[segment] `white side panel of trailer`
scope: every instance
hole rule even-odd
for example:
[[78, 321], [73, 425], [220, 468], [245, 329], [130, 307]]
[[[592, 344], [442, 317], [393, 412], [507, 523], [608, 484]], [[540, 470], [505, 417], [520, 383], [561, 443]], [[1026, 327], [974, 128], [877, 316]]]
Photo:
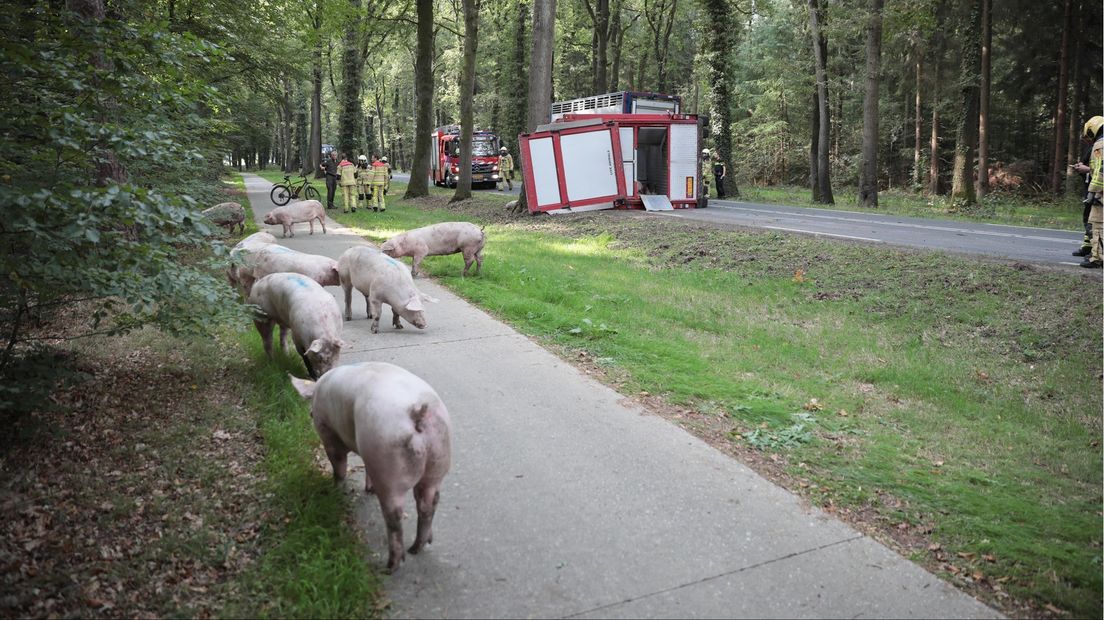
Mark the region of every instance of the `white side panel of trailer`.
[[569, 202], [583, 201], [604, 196], [614, 196], [618, 194], [617, 174], [621, 174], [620, 167], [615, 165], [612, 135], [608, 130], [591, 132], [561, 135], [560, 146], [562, 158], [563, 174]]
[[529, 148], [537, 200], [537, 206], [542, 206], [561, 203], [561, 199], [558, 181], [558, 175], [552, 137], [529, 140], [528, 144]]
[[670, 158], [670, 174], [668, 186], [669, 195], [672, 200], [695, 200], [699, 191], [696, 180], [697, 174], [698, 133], [696, 125], [686, 124], [671, 124], [669, 138]]

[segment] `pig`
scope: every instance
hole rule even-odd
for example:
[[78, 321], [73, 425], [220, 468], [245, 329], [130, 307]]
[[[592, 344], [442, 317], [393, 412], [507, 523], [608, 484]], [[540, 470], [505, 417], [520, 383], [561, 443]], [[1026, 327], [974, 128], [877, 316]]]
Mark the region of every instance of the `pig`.
[[345, 300], [345, 320], [351, 320], [351, 292], [354, 287], [364, 295], [368, 309], [368, 318], [373, 319], [370, 332], [378, 333], [383, 303], [391, 306], [393, 317], [393, 328], [402, 330], [401, 317], [422, 330], [427, 326], [422, 300], [437, 302], [434, 298], [423, 294], [414, 286], [411, 274], [403, 263], [369, 246], [356, 246], [346, 250], [338, 260], [338, 273]]
[[321, 224], [323, 235], [326, 231], [325, 226], [325, 212], [321, 202], [314, 200], [306, 200], [289, 204], [285, 206], [275, 208], [265, 215], [263, 220], [265, 224], [274, 225], [280, 223], [283, 227], [283, 237], [294, 236], [293, 224], [307, 221], [310, 225], [310, 234], [313, 234], [313, 223], [316, 218]]
[[477, 262], [477, 274], [481, 272], [485, 235], [483, 230], [473, 224], [465, 222], [445, 222], [407, 231], [391, 238], [381, 246], [381, 251], [389, 256], [396, 258], [412, 256], [412, 275], [418, 275], [420, 265], [425, 256], [453, 254], [459, 252], [463, 254], [465, 265], [461, 276], [466, 276], [473, 261]]
[[239, 282], [247, 297], [254, 282], [267, 275], [280, 272], [298, 273], [306, 276], [323, 286], [338, 286], [339, 280], [336, 261], [328, 257], [300, 252], [275, 244], [261, 247], [251, 253], [237, 273]]
[[202, 214], [215, 224], [226, 228], [231, 235], [235, 226], [239, 226], [239, 234], [244, 233], [245, 211], [241, 204], [234, 202], [223, 202], [202, 211]]
[[441, 484], [451, 465], [450, 420], [446, 407], [432, 387], [423, 380], [401, 367], [382, 362], [363, 362], [332, 369], [315, 382], [291, 377], [291, 382], [302, 397], [311, 402], [311, 417], [332, 466], [335, 482], [345, 478], [348, 452], [355, 452], [363, 459], [365, 467], [365, 491], [376, 493], [387, 529], [389, 546], [387, 572], [392, 573], [405, 558], [402, 519], [406, 494], [413, 488], [418, 516], [416, 539], [407, 552], [417, 554], [433, 541], [432, 523], [439, 500]]
[[[241, 285], [241, 278], [244, 273], [252, 269], [255, 252], [266, 246], [277, 243], [277, 239], [271, 234], [267, 232], [257, 232], [239, 241], [230, 252], [230, 265], [227, 272], [227, 277], [232, 287], [238, 289]], [[248, 291], [244, 294], [248, 297]]]
[[341, 312], [337, 300], [318, 283], [300, 274], [290, 273], [274, 273], [259, 279], [253, 286], [247, 302], [258, 306], [263, 315], [253, 319], [261, 336], [266, 354], [272, 358], [272, 332], [274, 324], [280, 325], [280, 348], [284, 350], [287, 331], [291, 331], [294, 344], [310, 376], [316, 379], [338, 364], [341, 349], [345, 344], [340, 337], [342, 325]]

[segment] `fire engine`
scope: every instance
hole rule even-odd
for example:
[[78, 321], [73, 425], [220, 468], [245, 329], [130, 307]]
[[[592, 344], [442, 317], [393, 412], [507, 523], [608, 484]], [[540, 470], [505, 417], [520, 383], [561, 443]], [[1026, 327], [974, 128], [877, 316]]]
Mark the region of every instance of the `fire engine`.
[[[460, 150], [460, 126], [454, 124], [436, 128], [431, 135], [431, 158], [430, 179], [438, 186], [456, 187], [459, 180]], [[499, 180], [499, 150], [500, 140], [494, 132], [482, 130], [474, 130], [472, 140], [472, 187], [485, 186], [493, 188]]]
[[552, 105], [555, 120], [519, 137], [525, 192], [530, 212], [564, 213], [611, 208], [643, 208], [649, 210], [664, 210], [705, 206], [701, 183], [701, 130], [697, 115], [681, 114], [679, 97], [650, 93], [611, 93]]

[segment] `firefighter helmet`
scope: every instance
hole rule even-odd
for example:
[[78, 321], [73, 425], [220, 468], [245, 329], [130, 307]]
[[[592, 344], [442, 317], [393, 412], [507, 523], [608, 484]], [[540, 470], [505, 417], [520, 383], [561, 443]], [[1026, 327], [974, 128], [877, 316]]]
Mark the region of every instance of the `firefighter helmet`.
[[388, 158], [385, 156], [384, 156], [380, 158], [380, 160], [382, 163], [386, 163], [388, 162]]
[[503, 146], [500, 149], [501, 154], [502, 153], [504, 153], [508, 152], [508, 151], [507, 147]]
[[361, 155], [358, 157], [358, 161], [363, 162], [367, 162], [368, 160], [367, 156], [363, 155]]
[[1104, 116], [1092, 116], [1084, 125], [1082, 135], [1089, 137], [1095, 137], [1100, 131], [1102, 126], [1104, 126]]
[[710, 155], [710, 150], [708, 149], [703, 149], [702, 151], [702, 155], [706, 156]]

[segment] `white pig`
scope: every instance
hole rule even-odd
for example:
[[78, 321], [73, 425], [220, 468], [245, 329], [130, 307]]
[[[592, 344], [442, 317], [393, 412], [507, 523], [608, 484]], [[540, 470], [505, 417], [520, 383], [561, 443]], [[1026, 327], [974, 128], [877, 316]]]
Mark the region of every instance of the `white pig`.
[[310, 225], [310, 234], [313, 234], [313, 223], [316, 218], [321, 225], [323, 234], [325, 231], [325, 211], [321, 203], [316, 200], [305, 200], [275, 208], [265, 215], [263, 220], [265, 224], [274, 225], [280, 223], [283, 227], [283, 237], [294, 236], [293, 224], [307, 221]]
[[304, 275], [324, 286], [337, 286], [339, 282], [337, 267], [337, 262], [329, 257], [299, 252], [277, 244], [271, 244], [256, 249], [246, 259], [238, 271], [238, 279], [247, 296], [254, 282], [267, 275], [280, 272], [297, 273]]
[[381, 252], [395, 258], [412, 256], [412, 274], [417, 275], [422, 261], [426, 256], [451, 254], [459, 252], [463, 254], [465, 264], [462, 274], [466, 276], [473, 261], [477, 262], [477, 274], [481, 272], [483, 257], [482, 252], [485, 241], [485, 233], [478, 227], [468, 222], [445, 222], [411, 230], [392, 237], [381, 246]]
[[272, 332], [274, 324], [281, 326], [280, 345], [284, 350], [287, 331], [291, 331], [294, 344], [311, 376], [317, 378], [338, 364], [341, 347], [345, 345], [340, 336], [342, 325], [340, 308], [335, 298], [316, 282], [300, 274], [288, 273], [274, 273], [259, 279], [253, 286], [247, 302], [259, 307], [264, 316], [253, 319], [261, 336], [266, 354], [272, 356]]
[[257, 232], [239, 241], [230, 252], [230, 266], [227, 273], [228, 279], [232, 287], [236, 289], [240, 287], [243, 273], [252, 269], [254, 253], [266, 246], [277, 243], [277, 239], [271, 234], [267, 232]]
[[410, 272], [404, 264], [368, 246], [354, 246], [341, 255], [338, 261], [338, 272], [345, 299], [345, 320], [351, 320], [351, 292], [354, 287], [364, 295], [368, 311], [368, 318], [372, 318], [371, 333], [378, 333], [383, 303], [391, 306], [393, 317], [393, 328], [402, 330], [401, 317], [422, 330], [427, 326], [422, 299], [433, 302], [438, 300], [421, 293], [414, 285]]
[[404, 368], [381, 362], [364, 362], [338, 367], [328, 372], [315, 382], [290, 377], [295, 389], [311, 403], [311, 416], [332, 466], [335, 480], [345, 479], [348, 452], [356, 452], [365, 463], [365, 491], [376, 493], [388, 532], [389, 552], [387, 572], [393, 572], [404, 559], [402, 519], [406, 494], [413, 488], [418, 515], [417, 536], [408, 553], [417, 554], [432, 541], [432, 523], [439, 500], [441, 484], [450, 467], [450, 419], [445, 405], [430, 385]]

